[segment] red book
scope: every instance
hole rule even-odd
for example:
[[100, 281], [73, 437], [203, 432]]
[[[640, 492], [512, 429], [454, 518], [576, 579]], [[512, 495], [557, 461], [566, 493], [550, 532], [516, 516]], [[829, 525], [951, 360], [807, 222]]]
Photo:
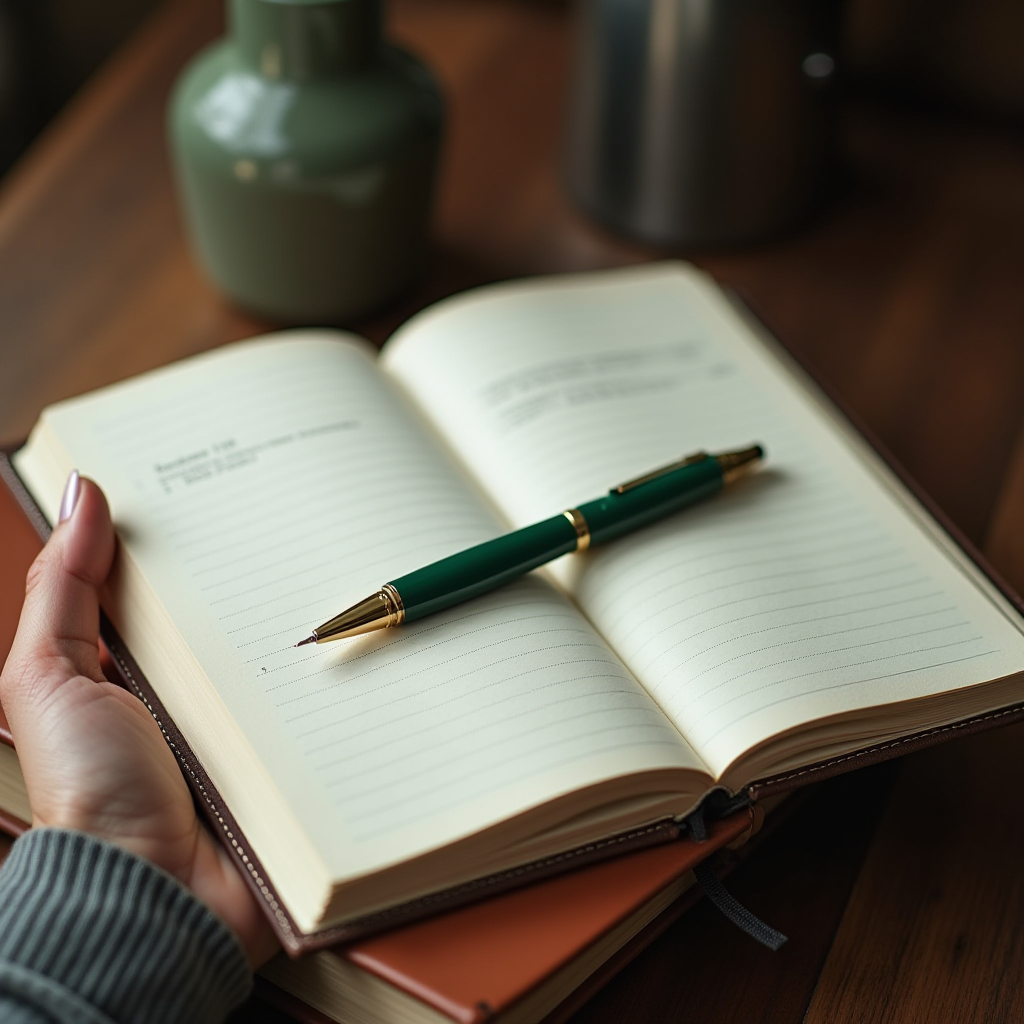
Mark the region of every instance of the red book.
[[261, 972], [261, 993], [267, 1000], [311, 1024], [326, 1020], [476, 1024], [487, 1020], [513, 1024], [564, 1019], [684, 911], [696, 896], [692, 867], [716, 850], [750, 833], [753, 814], [747, 810], [712, 825], [706, 843], [684, 840], [606, 861], [341, 948], [320, 951], [295, 961], [279, 956]]

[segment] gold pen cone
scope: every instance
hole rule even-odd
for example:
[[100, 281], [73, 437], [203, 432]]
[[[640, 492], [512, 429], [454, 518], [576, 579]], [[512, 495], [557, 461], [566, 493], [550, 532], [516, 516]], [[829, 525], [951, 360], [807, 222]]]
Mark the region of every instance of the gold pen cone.
[[376, 593], [352, 606], [315, 629], [310, 637], [295, 645], [300, 646], [313, 642], [318, 643], [352, 637], [400, 624], [404, 620], [405, 612], [401, 597], [392, 584], [387, 584]]
[[728, 484], [755, 468], [764, 459], [764, 450], [759, 444], [746, 449], [713, 455], [722, 470], [724, 483]]

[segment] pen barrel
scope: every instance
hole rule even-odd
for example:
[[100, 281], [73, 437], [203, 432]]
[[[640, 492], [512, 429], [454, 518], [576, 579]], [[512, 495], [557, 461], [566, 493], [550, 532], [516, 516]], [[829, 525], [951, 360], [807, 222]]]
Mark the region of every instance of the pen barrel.
[[714, 458], [706, 458], [619, 493], [612, 491], [607, 495], [578, 507], [589, 527], [592, 545], [603, 544], [665, 517], [691, 504], [713, 495], [721, 489], [724, 483], [722, 469]]
[[400, 595], [405, 609], [405, 622], [411, 621], [466, 601], [497, 588], [553, 559], [576, 549], [578, 538], [574, 527], [562, 514], [472, 547], [391, 581]]

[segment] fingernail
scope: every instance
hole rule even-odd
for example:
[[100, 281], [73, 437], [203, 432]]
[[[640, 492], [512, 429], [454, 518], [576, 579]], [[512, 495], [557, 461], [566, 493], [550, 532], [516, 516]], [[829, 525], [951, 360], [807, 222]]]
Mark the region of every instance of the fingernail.
[[70, 473], [64, 490], [59, 513], [58, 523], [62, 523], [68, 520], [73, 513], [77, 503], [80, 491], [80, 477], [77, 469], [73, 469]]

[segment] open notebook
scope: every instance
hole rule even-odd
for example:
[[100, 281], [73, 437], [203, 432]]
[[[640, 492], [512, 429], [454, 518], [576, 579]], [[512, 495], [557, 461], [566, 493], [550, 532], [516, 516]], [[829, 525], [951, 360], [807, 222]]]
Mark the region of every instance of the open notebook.
[[[105, 607], [120, 639], [193, 753], [201, 774], [245, 838], [246, 862], [290, 947], [336, 939], [486, 890], [481, 878], [505, 884], [668, 833], [713, 788], [735, 793], [799, 782], [811, 768], [854, 766], [856, 752], [972, 719], [993, 718], [1024, 701], [1024, 618], [793, 365], [748, 323], [709, 279], [681, 263], [490, 287], [440, 303], [403, 326], [377, 360], [364, 341], [337, 333], [304, 330], [241, 343], [48, 408], [13, 463], [51, 523], [72, 466], [103, 483], [123, 541]], [[599, 550], [572, 556], [493, 594], [406, 627], [323, 647], [293, 647], [311, 628], [382, 583], [439, 557], [598, 496], [609, 487], [696, 449], [724, 450], [757, 442], [768, 449], [768, 469], [706, 503]]]

